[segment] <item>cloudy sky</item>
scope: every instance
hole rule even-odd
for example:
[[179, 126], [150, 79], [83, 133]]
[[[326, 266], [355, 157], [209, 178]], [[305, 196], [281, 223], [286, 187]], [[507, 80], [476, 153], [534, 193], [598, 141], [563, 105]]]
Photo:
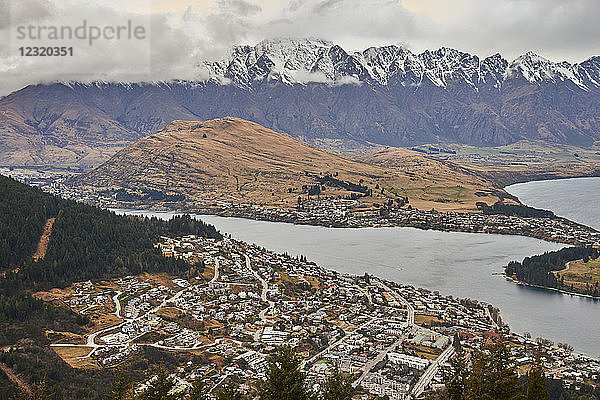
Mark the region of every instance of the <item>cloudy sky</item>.
[[[193, 66], [200, 59], [217, 59], [235, 44], [254, 44], [265, 38], [286, 37], [314, 37], [335, 41], [347, 50], [358, 50], [374, 45], [401, 44], [416, 52], [448, 46], [473, 53], [483, 57], [499, 52], [510, 60], [530, 50], [553, 60], [578, 62], [600, 53], [600, 0], [255, 0], [105, 0], [101, 1], [67, 0], [0, 0], [0, 56], [0, 94], [5, 94], [28, 84], [58, 80], [156, 80], [177, 78], [186, 79], [199, 78]], [[92, 25], [113, 35], [117, 26], [142, 26], [146, 35], [141, 39], [122, 38], [118, 40], [99, 39], [89, 45], [90, 30], [86, 40], [47, 37], [50, 27], [79, 27], [85, 19], [87, 30]], [[63, 57], [29, 57], [21, 55], [19, 48], [46, 45], [72, 47], [74, 55]], [[49, 28], [42, 32], [43, 39], [18, 36], [31, 26]]]

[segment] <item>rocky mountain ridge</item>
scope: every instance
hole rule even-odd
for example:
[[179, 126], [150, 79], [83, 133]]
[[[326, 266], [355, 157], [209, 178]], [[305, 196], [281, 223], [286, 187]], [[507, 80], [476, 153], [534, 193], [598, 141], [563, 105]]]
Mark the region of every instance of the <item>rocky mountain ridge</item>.
[[484, 58], [451, 48], [445, 47], [416, 54], [401, 46], [393, 45], [368, 48], [362, 51], [349, 52], [332, 42], [314, 39], [280, 39], [263, 41], [254, 46], [236, 46], [224, 60], [200, 63], [199, 68], [205, 70], [212, 81], [224, 84], [233, 83], [247, 88], [259, 81], [280, 81], [289, 84], [315, 82], [336, 84], [351, 83], [362, 83], [386, 85], [392, 82], [418, 87], [426, 80], [436, 86], [443, 87], [461, 80], [476, 89], [483, 85], [491, 85], [498, 88], [507, 80], [522, 78], [531, 83], [568, 81], [585, 90], [600, 87], [600, 57], [592, 57], [581, 63], [553, 62], [531, 51], [510, 62], [497, 53]]
[[305, 142], [327, 148], [354, 148], [368, 144], [407, 146], [426, 143], [456, 143], [479, 146], [500, 146], [523, 140], [543, 141], [547, 143], [589, 146], [600, 140], [600, 57], [593, 57], [581, 63], [552, 62], [530, 52], [510, 62], [498, 54], [482, 59], [464, 52], [447, 48], [415, 54], [400, 46], [373, 47], [360, 52], [349, 52], [330, 42], [312, 39], [282, 39], [262, 42], [255, 46], [237, 46], [224, 60], [198, 64], [198, 80], [136, 83], [114, 82], [73, 82], [31, 85], [0, 99], [0, 165], [72, 165], [87, 169], [97, 166], [128, 143], [158, 131], [174, 120], [206, 120], [225, 117], [237, 117], [252, 121]]

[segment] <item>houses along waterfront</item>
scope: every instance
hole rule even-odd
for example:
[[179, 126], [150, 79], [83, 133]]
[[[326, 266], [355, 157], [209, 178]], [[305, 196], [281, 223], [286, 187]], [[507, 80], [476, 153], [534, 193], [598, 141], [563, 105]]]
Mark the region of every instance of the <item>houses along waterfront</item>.
[[578, 246], [600, 246], [600, 232], [587, 226], [556, 216], [546, 218], [505, 215], [487, 215], [480, 212], [463, 213], [413, 209], [409, 204], [374, 204], [368, 207], [356, 200], [340, 198], [315, 197], [302, 200], [296, 207], [280, 208], [220, 201], [214, 202], [163, 202], [123, 201], [101, 191], [71, 187], [64, 183], [69, 174], [31, 171], [27, 170], [10, 171], [3, 169], [0, 173], [12, 176], [16, 179], [39, 187], [43, 190], [62, 197], [86, 202], [103, 208], [120, 209], [139, 209], [173, 211], [200, 214], [205, 214], [308, 225], [332, 227], [386, 227], [395, 226], [458, 232], [491, 233], [527, 236], [549, 241]]
[[84, 343], [69, 343], [64, 340], [52, 345], [56, 348], [85, 347], [90, 362], [106, 367], [118, 365], [146, 346], [176, 352], [190, 352], [199, 356], [201, 361], [181, 366], [176, 373], [177, 390], [184, 390], [192, 380], [201, 377], [212, 391], [228, 382], [235, 382], [244, 390], [249, 390], [264, 376], [268, 358], [278, 346], [286, 344], [295, 347], [301, 358], [310, 383], [318, 387], [335, 366], [351, 375], [354, 385], [365, 399], [386, 395], [393, 399], [407, 399], [441, 384], [440, 368], [453, 354], [457, 340], [469, 352], [502, 335], [509, 341], [514, 362], [525, 372], [539, 346], [543, 349], [543, 360], [548, 376], [564, 379], [565, 385], [575, 386], [599, 380], [600, 364], [597, 360], [573, 353], [571, 348], [540, 339], [536, 340], [512, 333], [502, 324], [501, 315], [493, 306], [473, 300], [448, 297], [435, 292], [387, 281], [368, 274], [361, 276], [336, 273], [309, 262], [305, 258], [279, 254], [229, 238], [218, 241], [189, 236], [180, 238], [163, 238], [157, 245], [166, 256], [187, 259], [193, 267], [184, 279], [150, 275], [117, 279], [113, 282], [76, 284], [59, 299], [76, 311], [94, 320], [107, 315], [118, 317], [114, 324], [87, 336]]

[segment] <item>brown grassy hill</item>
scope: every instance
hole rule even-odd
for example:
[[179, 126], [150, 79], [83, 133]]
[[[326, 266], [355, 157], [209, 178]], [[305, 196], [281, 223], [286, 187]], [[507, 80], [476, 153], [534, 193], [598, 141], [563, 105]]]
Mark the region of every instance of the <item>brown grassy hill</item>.
[[506, 193], [477, 173], [461, 166], [413, 151], [407, 149], [392, 147], [386, 147], [359, 157], [358, 160], [382, 167], [402, 176], [408, 177], [410, 183], [403, 185], [403, 192], [411, 199], [411, 203], [418, 208], [426, 209], [433, 208], [440, 210], [456, 210], [461, 211], [475, 208], [475, 203], [479, 201], [491, 204], [504, 197]]
[[[124, 188], [132, 190], [156, 190], [168, 194], [184, 194], [188, 200], [216, 200], [292, 207], [296, 205], [298, 196], [307, 197], [307, 187], [317, 185], [322, 189], [320, 196], [349, 196], [354, 192], [338, 185], [319, 184], [318, 177], [329, 175], [336, 180], [366, 186], [373, 191], [372, 195], [359, 199], [369, 206], [407, 195], [413, 207], [462, 210], [472, 210], [476, 201], [481, 200], [474, 192], [491, 194], [494, 189], [489, 183], [463, 169], [450, 167], [414, 152], [396, 149], [363, 156], [364, 160], [354, 160], [314, 148], [252, 122], [236, 118], [222, 118], [203, 122], [189, 121], [175, 121], [157, 133], [139, 140], [119, 152], [103, 165], [79, 178], [77, 184], [99, 188]], [[398, 165], [394, 165], [394, 154], [405, 155]], [[365, 161], [378, 162], [381, 166], [369, 164]], [[489, 203], [498, 199], [489, 197]]]

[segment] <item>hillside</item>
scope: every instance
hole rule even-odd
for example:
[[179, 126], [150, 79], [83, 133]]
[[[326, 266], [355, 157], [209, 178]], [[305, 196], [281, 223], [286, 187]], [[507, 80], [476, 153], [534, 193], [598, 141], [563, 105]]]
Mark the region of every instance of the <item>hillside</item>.
[[[73, 312], [65, 303], [59, 301], [45, 302], [38, 291], [66, 287], [72, 283], [90, 280], [95, 282], [145, 272], [182, 274], [195, 267], [182, 260], [166, 257], [154, 246], [161, 234], [175, 236], [193, 234], [216, 238], [222, 237], [214, 227], [186, 216], [176, 217], [168, 221], [116, 215], [112, 212], [51, 195], [0, 175], [0, 349], [0, 399], [18, 398], [16, 383], [25, 388], [44, 382], [49, 391], [62, 399], [101, 398], [112, 377], [111, 370], [77, 370], [62, 361], [49, 346], [51, 334], [78, 336], [89, 330], [97, 329], [103, 323], [87, 315]], [[48, 234], [47, 251], [41, 256], [36, 251], [48, 220], [54, 221]]]
[[236, 118], [225, 118], [201, 122], [175, 121], [159, 132], [133, 143], [98, 168], [76, 179], [75, 185], [93, 187], [97, 190], [128, 188], [129, 193], [153, 191], [172, 196], [184, 195], [187, 201], [202, 200], [212, 202], [218, 200], [236, 203], [251, 203], [284, 207], [295, 207], [299, 196], [304, 199], [310, 196], [356, 198], [370, 206], [374, 202], [385, 202], [408, 196], [412, 207], [452, 210], [474, 210], [476, 201], [487, 198], [490, 203], [498, 199], [492, 194], [495, 189], [487, 182], [466, 170], [448, 166], [439, 161], [408, 150], [397, 150], [396, 167], [378, 166], [351, 159], [314, 148], [252, 122]]
[[401, 46], [371, 47], [362, 51], [350, 52], [331, 42], [308, 39], [266, 40], [254, 46], [237, 46], [221, 61], [199, 63], [198, 75], [205, 80], [143, 83], [106, 82], [84, 83], [71, 82], [29, 86], [0, 99], [0, 165], [41, 165], [95, 167], [132, 141], [158, 131], [174, 120], [204, 120], [232, 116], [254, 121], [268, 128], [325, 148], [352, 149], [371, 143], [390, 146], [410, 146], [426, 143], [455, 143], [477, 146], [502, 146], [525, 140], [542, 141], [548, 144], [567, 144], [582, 147], [600, 141], [600, 57], [592, 57], [580, 63], [554, 62], [530, 52], [510, 61], [498, 54], [482, 57], [450, 48], [442, 48], [417, 54]]
[[[478, 201], [483, 201], [491, 204], [498, 198], [504, 199], [511, 197], [501, 189], [494, 189], [493, 184], [478, 173], [462, 166], [414, 151], [402, 148], [386, 147], [358, 157], [357, 160], [382, 167], [399, 174], [410, 176], [410, 183], [402, 189], [409, 198], [416, 198], [438, 203], [441, 199], [454, 200], [458, 198], [468, 199], [474, 203]], [[438, 205], [435, 209], [444, 209]], [[478, 188], [482, 190], [475, 191]]]
[[89, 92], [80, 96], [64, 85], [36, 85], [27, 87], [0, 100], [0, 165], [31, 165], [78, 166], [87, 167], [98, 164], [109, 157], [129, 142], [141, 136], [137, 133], [114, 120], [116, 116], [94, 102]]
[[[211, 237], [220, 237], [219, 233], [211, 226], [187, 217], [179, 217], [167, 221], [119, 216], [112, 212], [48, 194], [0, 175], [0, 275], [15, 273], [11, 280], [22, 283], [28, 288], [44, 288], [67, 285], [77, 280], [100, 279], [124, 273], [137, 273], [152, 271], [180, 272], [186, 265], [164, 257], [153, 247], [160, 235], [194, 234]], [[43, 257], [35, 257], [41, 238], [46, 241]], [[8, 281], [0, 279], [0, 293], [6, 286]], [[44, 232], [50, 220], [51, 232]], [[0, 315], [5, 309], [0, 309]]]
[[[364, 155], [356, 157], [357, 160], [387, 168], [410, 172], [415, 174], [415, 178], [429, 180], [434, 183], [433, 178], [446, 179], [453, 182], [464, 181], [466, 175], [468, 177], [467, 182], [478, 185], [485, 186], [490, 184], [485, 179], [476, 173], [468, 169], [447, 161], [443, 161], [437, 158], [425, 155], [421, 153], [403, 148], [391, 147], [385, 147]], [[457, 178], [453, 179], [456, 174]], [[431, 174], [431, 178], [427, 177]]]

